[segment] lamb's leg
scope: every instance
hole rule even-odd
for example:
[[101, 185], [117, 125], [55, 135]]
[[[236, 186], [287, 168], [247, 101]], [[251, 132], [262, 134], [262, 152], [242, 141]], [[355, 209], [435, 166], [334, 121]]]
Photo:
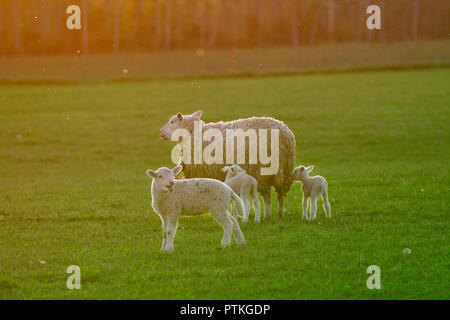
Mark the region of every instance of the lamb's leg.
[[237, 206], [232, 204], [231, 205], [232, 211], [231, 209], [232, 214], [236, 219], [238, 215], [237, 209]]
[[302, 220], [304, 219], [308, 220], [307, 210], [308, 206], [308, 197], [305, 192], [304, 194], [303, 192], [303, 197], [302, 206], [303, 210], [302, 215]]
[[268, 190], [264, 190], [262, 193], [262, 195], [264, 199], [264, 219], [266, 219], [270, 218], [271, 212], [271, 196], [270, 187]]
[[178, 220], [178, 216], [170, 216], [170, 214], [167, 218], [168, 222], [167, 233], [167, 241], [165, 251], [172, 251], [173, 249], [173, 240], [176, 232]]
[[317, 201], [320, 195], [318, 194], [311, 194], [311, 199], [310, 215], [309, 219], [310, 221], [314, 221], [316, 219], [317, 205]]
[[282, 218], [284, 217], [284, 196], [283, 196], [279, 194], [277, 194], [277, 196], [279, 207], [279, 217]]
[[253, 198], [253, 207], [255, 211], [255, 221], [256, 223], [260, 223], [261, 219], [261, 212], [260, 203], [257, 195], [254, 195]]
[[167, 217], [165, 216], [160, 216], [162, 223], [163, 234], [163, 238], [162, 245], [160, 251], [164, 251], [166, 247], [167, 239], [167, 230], [168, 226]]
[[242, 193], [240, 196], [241, 199], [243, 203], [244, 212], [244, 216], [242, 221], [243, 223], [247, 223], [249, 216], [249, 215], [251, 204], [248, 198], [248, 194]]
[[326, 215], [329, 219], [331, 216], [331, 208], [328, 199], [327, 189], [326, 191], [325, 189], [322, 195], [322, 196], [324, 203], [324, 209], [326, 213]]
[[233, 225], [233, 229], [232, 229], [235, 240], [238, 246], [243, 246], [246, 244], [244, 236], [241, 230], [238, 222], [235, 218], [230, 216], [232, 220]]
[[232, 218], [228, 210], [217, 210], [219, 211], [211, 212], [211, 214], [218, 224], [221, 225], [224, 230], [224, 233], [221, 244], [224, 248], [230, 245], [233, 228], [233, 223]]

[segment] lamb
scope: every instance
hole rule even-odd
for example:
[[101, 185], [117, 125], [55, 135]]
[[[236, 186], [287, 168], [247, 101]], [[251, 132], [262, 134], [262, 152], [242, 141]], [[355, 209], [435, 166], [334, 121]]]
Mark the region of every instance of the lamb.
[[[248, 220], [251, 204], [248, 197], [251, 192], [251, 195], [255, 212], [255, 222], [260, 223], [260, 206], [257, 194], [257, 183], [256, 179], [249, 175], [237, 164], [232, 164], [234, 165], [222, 167], [222, 171], [227, 173], [225, 180], [225, 183], [232, 188], [234, 192], [238, 194], [243, 202], [244, 208], [244, 212], [243, 223], [246, 223]], [[236, 209], [234, 207], [234, 212]]]
[[[258, 183], [258, 190], [264, 198], [264, 219], [269, 218], [271, 213], [271, 186], [275, 188], [279, 205], [279, 216], [283, 218], [284, 212], [284, 200], [286, 193], [290, 190], [293, 180], [293, 171], [295, 163], [295, 139], [293, 134], [283, 122], [269, 117], [255, 117], [226, 122], [209, 123], [205, 124], [201, 119], [202, 111], [197, 111], [190, 115], [183, 115], [179, 113], [171, 117], [168, 122], [160, 129], [160, 137], [165, 140], [172, 139], [172, 134], [178, 129], [186, 129], [190, 134], [190, 145], [194, 145], [195, 141], [193, 140], [195, 123], [200, 123], [202, 134], [208, 130], [214, 130], [220, 132], [224, 138], [228, 129], [232, 130], [240, 129], [249, 131], [249, 129], [260, 130], [278, 130], [279, 136], [279, 168], [275, 174], [265, 175], [261, 174], [261, 169], [264, 167], [260, 157], [255, 164], [249, 162], [243, 163], [238, 162], [248, 174], [254, 177]], [[182, 150], [179, 164], [183, 165], [183, 171], [186, 178], [203, 177], [216, 179], [224, 181], [225, 175], [221, 170], [223, 163], [205, 163], [197, 164], [184, 161], [186, 155]], [[245, 153], [245, 159], [250, 159], [251, 151], [248, 143], [244, 143]], [[271, 151], [271, 139], [267, 139], [267, 149]], [[184, 141], [180, 138], [177, 143], [181, 146]], [[195, 158], [194, 151], [189, 156], [190, 159]], [[234, 158], [231, 162], [225, 162], [228, 164], [236, 163]], [[207, 145], [207, 141], [204, 137], [203, 146]], [[227, 149], [223, 146], [224, 151]]]
[[308, 198], [311, 198], [310, 211], [310, 215], [309, 220], [312, 221], [316, 219], [317, 203], [318, 198], [322, 196], [324, 203], [324, 209], [327, 217], [330, 218], [331, 216], [331, 208], [328, 199], [328, 195], [327, 191], [328, 185], [325, 179], [321, 176], [309, 177], [309, 173], [313, 170], [314, 166], [313, 165], [306, 168], [302, 166], [295, 168], [294, 173], [294, 181], [302, 181], [303, 200], [302, 204], [303, 208], [302, 219], [308, 219], [307, 213], [308, 203]]
[[221, 244], [223, 248], [229, 246], [233, 234], [237, 244], [241, 246], [245, 245], [245, 239], [236, 219], [230, 215], [229, 210], [232, 198], [234, 200], [240, 214], [243, 215], [243, 206], [241, 200], [228, 185], [218, 180], [203, 178], [193, 179], [177, 180], [173, 179], [181, 172], [182, 167], [180, 165], [172, 169], [164, 167], [160, 168], [156, 171], [151, 170], [147, 170], [147, 174], [152, 180], [151, 192], [152, 198], [152, 206], [161, 218], [163, 230], [163, 239], [161, 251], [173, 251], [173, 241], [176, 231], [178, 223], [178, 217], [181, 215], [193, 216], [210, 212], [213, 217], [224, 229], [224, 233]]

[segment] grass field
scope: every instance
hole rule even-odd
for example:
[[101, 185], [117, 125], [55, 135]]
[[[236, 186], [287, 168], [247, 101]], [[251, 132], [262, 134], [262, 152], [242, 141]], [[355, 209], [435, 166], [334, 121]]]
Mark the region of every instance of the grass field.
[[[449, 299], [449, 161], [450, 69], [435, 69], [422, 71], [378, 72], [256, 78], [147, 81], [99, 84], [0, 86], [0, 299], [76, 299], [80, 298], [131, 299], [415, 299]], [[279, 220], [273, 203], [274, 216], [260, 225], [250, 222], [242, 227], [248, 246], [218, 250], [223, 231], [210, 216], [180, 218], [173, 255], [159, 253], [162, 236], [160, 220], [150, 207], [150, 182], [145, 173], [146, 169], [170, 165], [171, 144], [159, 139], [159, 128], [177, 111], [190, 112], [203, 108], [203, 117], [206, 122], [258, 115], [273, 116], [285, 122], [296, 135], [298, 164], [315, 164], [315, 172], [328, 179], [333, 219], [326, 219], [320, 204], [317, 221], [311, 223], [300, 220], [301, 186], [295, 183], [288, 195], [285, 219]], [[82, 290], [66, 289], [66, 268], [71, 264], [80, 265]], [[368, 290], [366, 267], [373, 264], [381, 267], [382, 290]], [[412, 249], [410, 254], [401, 253], [406, 248]]]
[[450, 63], [450, 41], [442, 41], [356, 44], [352, 43], [313, 46], [246, 49], [226, 50], [207, 50], [198, 55], [196, 50], [143, 53], [132, 53], [85, 55], [37, 56], [24, 56], [0, 58], [0, 83], [28, 82], [65, 82], [152, 79], [190, 77], [217, 77], [259, 75], [326, 72], [325, 73], [347, 70], [402, 69], [412, 69], [428, 67], [448, 67]]

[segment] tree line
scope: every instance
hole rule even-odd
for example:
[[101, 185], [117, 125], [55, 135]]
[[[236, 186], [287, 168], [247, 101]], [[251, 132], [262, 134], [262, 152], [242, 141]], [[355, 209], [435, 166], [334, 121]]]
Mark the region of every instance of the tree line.
[[[192, 49], [213, 49], [313, 45], [323, 43], [446, 39], [450, 33], [450, 25], [447, 18], [450, 7], [450, 1], [446, 0], [0, 0], [0, 55], [31, 54], [96, 53]], [[376, 3], [381, 9], [382, 29], [369, 31], [366, 26], [366, 7]], [[66, 26], [66, 8], [74, 3], [81, 8], [82, 29], [69, 31]]]

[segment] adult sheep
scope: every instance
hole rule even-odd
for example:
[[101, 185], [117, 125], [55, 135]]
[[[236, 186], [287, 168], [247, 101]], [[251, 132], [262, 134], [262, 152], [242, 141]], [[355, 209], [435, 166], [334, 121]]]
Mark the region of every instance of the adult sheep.
[[[171, 117], [168, 122], [160, 129], [160, 137], [165, 140], [173, 140], [179, 143], [181, 152], [180, 163], [183, 167], [183, 172], [187, 179], [199, 177], [218, 179], [222, 182], [227, 174], [221, 170], [225, 162], [208, 163], [191, 161], [195, 157], [194, 152], [195, 147], [190, 150], [190, 155], [181, 147], [186, 145], [184, 139], [190, 139], [188, 146], [195, 146], [196, 130], [201, 130], [202, 150], [215, 139], [204, 137], [204, 132], [220, 132], [223, 138], [227, 136], [227, 132], [240, 129], [248, 133], [252, 128], [256, 132], [266, 132], [266, 138], [258, 137], [258, 149], [261, 149], [260, 143], [266, 144], [266, 150], [273, 152], [272, 143], [273, 136], [267, 134], [269, 132], [276, 131], [278, 139], [278, 167], [276, 172], [272, 174], [261, 174], [267, 164], [261, 161], [261, 150], [258, 150], [258, 156], [256, 161], [250, 161], [250, 155], [255, 153], [255, 149], [250, 148], [250, 137], [244, 137], [245, 161], [237, 162], [244, 170], [258, 181], [258, 190], [264, 199], [264, 218], [268, 218], [271, 213], [271, 186], [275, 188], [279, 205], [279, 216], [284, 217], [284, 198], [292, 185], [295, 162], [295, 138], [290, 129], [281, 121], [268, 117], [254, 117], [226, 122], [204, 123], [201, 119], [202, 111], [197, 111], [190, 115], [183, 115], [179, 113]], [[174, 133], [185, 131], [190, 134], [182, 138]], [[227, 159], [226, 164], [237, 163], [233, 157], [232, 162]], [[223, 143], [223, 156], [226, 152], [226, 143]]]

